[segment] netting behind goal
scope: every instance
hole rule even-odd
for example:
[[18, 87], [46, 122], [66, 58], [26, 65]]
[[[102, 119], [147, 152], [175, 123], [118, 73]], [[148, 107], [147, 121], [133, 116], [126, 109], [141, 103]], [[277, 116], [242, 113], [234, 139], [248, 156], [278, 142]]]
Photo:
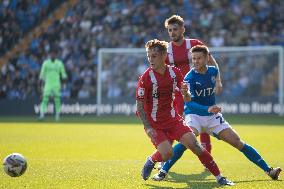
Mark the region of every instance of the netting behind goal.
[[[283, 79], [284, 68], [283, 63], [283, 47], [268, 46], [270, 47], [233, 47], [211, 48], [211, 52], [217, 61], [220, 67], [223, 84], [223, 91], [221, 95], [217, 97], [217, 101], [222, 107], [223, 113], [250, 114], [283, 114]], [[148, 65], [145, 49], [139, 49], [116, 48], [112, 49], [100, 49], [99, 53], [98, 74], [97, 97], [97, 102], [99, 107], [98, 115], [105, 114], [125, 114], [127, 115], [135, 113], [135, 90], [138, 78], [146, 69]]]

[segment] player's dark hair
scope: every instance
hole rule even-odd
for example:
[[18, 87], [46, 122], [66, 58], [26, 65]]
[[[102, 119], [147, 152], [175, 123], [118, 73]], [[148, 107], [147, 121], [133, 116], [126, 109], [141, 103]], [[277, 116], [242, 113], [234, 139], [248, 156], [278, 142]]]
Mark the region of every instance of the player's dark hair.
[[190, 49], [191, 54], [192, 53], [197, 52], [202, 52], [206, 55], [210, 54], [209, 53], [209, 50], [207, 46], [203, 45], [197, 45], [193, 47]]
[[152, 39], [154, 40], [150, 40], [145, 44], [145, 48], [148, 49], [154, 49], [160, 52], [165, 53], [167, 51], [167, 47], [168, 43], [165, 41], [161, 41], [157, 39]]
[[175, 24], [177, 24], [182, 27], [183, 25], [184, 27], [184, 21], [182, 17], [177, 15], [172, 15], [171, 17], [165, 20], [165, 28], [168, 28], [168, 25]]

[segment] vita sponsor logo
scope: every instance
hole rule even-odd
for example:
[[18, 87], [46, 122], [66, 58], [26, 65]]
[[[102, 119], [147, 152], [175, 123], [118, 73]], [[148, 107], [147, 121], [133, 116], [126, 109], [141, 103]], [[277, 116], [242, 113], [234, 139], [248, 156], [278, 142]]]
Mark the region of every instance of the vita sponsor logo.
[[195, 94], [196, 93], [198, 97], [203, 96], [203, 97], [208, 96], [209, 96], [213, 95], [215, 91], [214, 88], [210, 87], [211, 88], [207, 88], [199, 90], [195, 90]]

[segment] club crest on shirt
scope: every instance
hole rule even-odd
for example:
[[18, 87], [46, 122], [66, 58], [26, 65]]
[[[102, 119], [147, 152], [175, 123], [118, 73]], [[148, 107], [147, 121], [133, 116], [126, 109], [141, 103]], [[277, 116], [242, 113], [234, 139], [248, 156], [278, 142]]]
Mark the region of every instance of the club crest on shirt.
[[159, 98], [159, 93], [154, 93], [152, 94], [153, 98]]
[[138, 90], [138, 96], [140, 97], [144, 96], [145, 92], [145, 88], [143, 88], [139, 87]]
[[216, 81], [216, 80], [215, 76], [212, 76], [211, 79], [212, 83], [215, 83]]
[[196, 85], [200, 85], [201, 87], [201, 83], [196, 81]]

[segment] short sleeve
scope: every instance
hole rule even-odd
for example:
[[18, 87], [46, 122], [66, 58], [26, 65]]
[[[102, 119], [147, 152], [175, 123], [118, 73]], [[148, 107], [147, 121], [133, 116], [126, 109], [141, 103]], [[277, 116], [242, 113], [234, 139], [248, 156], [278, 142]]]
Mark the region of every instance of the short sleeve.
[[203, 42], [197, 39], [196, 41], [197, 45], [205, 45]]
[[136, 90], [136, 100], [141, 100], [146, 99], [146, 88], [145, 84], [144, 77], [141, 76], [139, 79]]

